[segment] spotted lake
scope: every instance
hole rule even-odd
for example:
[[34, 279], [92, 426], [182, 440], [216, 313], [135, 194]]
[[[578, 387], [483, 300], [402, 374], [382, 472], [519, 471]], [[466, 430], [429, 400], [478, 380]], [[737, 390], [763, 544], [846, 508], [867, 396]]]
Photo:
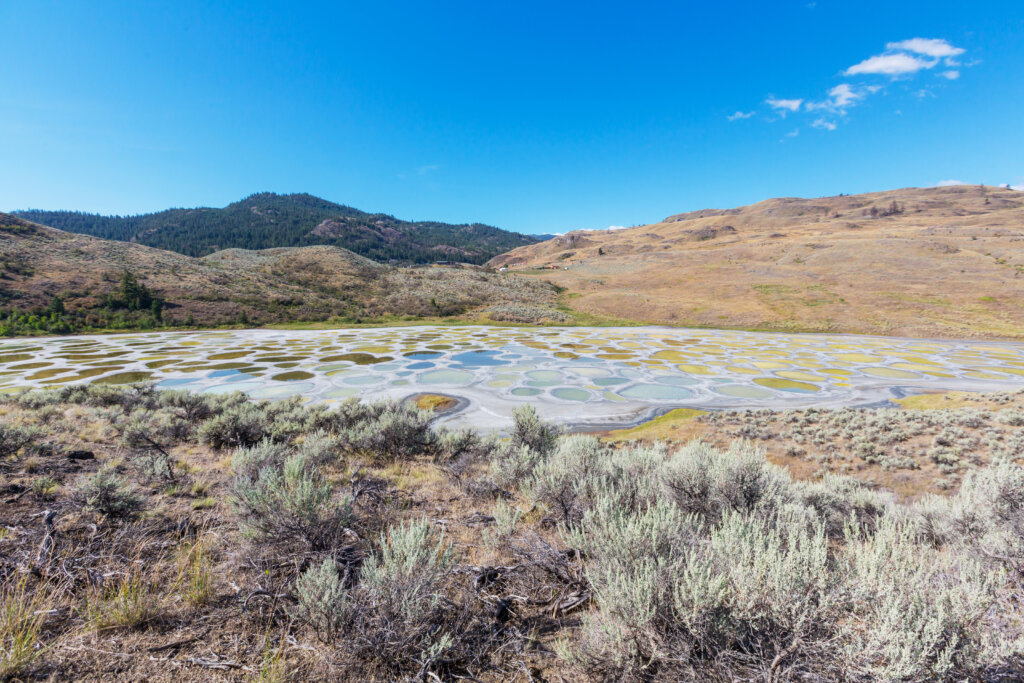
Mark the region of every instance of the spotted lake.
[[1024, 343], [944, 341], [836, 335], [806, 335], [667, 328], [526, 328], [423, 326], [319, 331], [260, 330], [158, 333], [19, 339], [0, 344], [0, 393], [27, 387], [54, 387], [81, 382], [120, 384], [148, 380], [160, 386], [212, 393], [242, 391], [256, 399], [280, 399], [298, 395], [310, 401], [331, 403], [353, 397], [399, 399], [417, 393], [442, 393], [464, 399], [464, 408], [447, 420], [484, 427], [502, 427], [517, 404], [533, 403], [547, 419], [580, 424], [630, 424], [670, 407], [741, 408], [864, 405], [901, 394], [935, 390], [1011, 390], [1024, 385]]

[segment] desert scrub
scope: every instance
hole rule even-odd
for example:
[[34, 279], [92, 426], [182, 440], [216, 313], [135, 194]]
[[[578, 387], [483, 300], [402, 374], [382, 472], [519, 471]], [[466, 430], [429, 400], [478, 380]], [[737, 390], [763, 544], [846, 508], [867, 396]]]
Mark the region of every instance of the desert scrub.
[[961, 492], [970, 502], [947, 501], [948, 508], [930, 509], [928, 536], [901, 506], [851, 480], [833, 476], [812, 483], [794, 483], [785, 470], [769, 464], [751, 443], [735, 442], [728, 452], [695, 442], [671, 452], [660, 446], [609, 447], [589, 437], [563, 437], [555, 448], [537, 458], [522, 493], [554, 514], [565, 546], [580, 555], [594, 607], [581, 614], [581, 631], [559, 647], [560, 654], [591, 680], [767, 678], [771, 679], [863, 677], [882, 680], [925, 680], [975, 676], [993, 664], [1019, 657], [1019, 630], [1004, 632], [1010, 603], [994, 607], [996, 595], [1010, 586], [1005, 567], [983, 559], [986, 555], [1016, 557], [1017, 548], [1006, 541], [1018, 534], [1024, 496], [1016, 493], [1024, 468], [1013, 463], [976, 471]]
[[418, 672], [431, 672], [435, 674], [464, 670], [466, 664], [487, 656], [476, 644], [481, 635], [475, 626], [472, 606], [454, 599], [450, 578], [456, 561], [453, 551], [440, 532], [424, 519], [390, 527], [380, 538], [378, 547], [364, 562], [356, 580], [347, 567], [342, 573], [332, 558], [310, 566], [296, 581], [297, 605], [293, 613], [308, 623], [322, 641], [335, 647], [340, 655], [362, 674], [373, 671], [387, 679], [404, 679]]
[[254, 445], [265, 437], [269, 425], [267, 415], [256, 406], [249, 403], [243, 403], [231, 407], [203, 423], [198, 431], [199, 439], [205, 444], [215, 449], [223, 449], [229, 447], [244, 447]]
[[233, 504], [244, 534], [257, 541], [300, 541], [313, 550], [330, 549], [353, 521], [352, 499], [349, 495], [335, 496], [333, 486], [316, 465], [304, 454], [296, 452], [279, 464], [265, 464], [253, 473], [251, 469], [243, 471], [236, 476], [233, 486]]
[[141, 500], [126, 481], [116, 473], [116, 466], [111, 463], [104, 463], [93, 475], [84, 475], [78, 479], [73, 488], [73, 497], [84, 509], [98, 512], [109, 517], [128, 517], [141, 507]]
[[0, 584], [0, 679], [16, 678], [42, 655], [45, 647], [42, 640], [44, 622], [52, 606], [51, 589], [45, 584], [32, 586], [28, 575], [16, 576], [10, 575], [5, 577]]
[[561, 323], [569, 322], [572, 318], [567, 314], [554, 308], [527, 304], [500, 304], [486, 309], [486, 313], [492, 320], [502, 322], [511, 322], [524, 324]]
[[436, 435], [429, 426], [434, 417], [432, 412], [401, 403], [384, 402], [374, 405], [373, 413], [360, 422], [342, 431], [338, 436], [341, 447], [346, 452], [368, 456], [378, 463], [394, 462], [432, 451], [436, 441]]
[[132, 563], [121, 572], [111, 577], [98, 587], [90, 588], [86, 598], [82, 616], [88, 625], [96, 631], [101, 631], [121, 627], [133, 629], [142, 627], [157, 617], [160, 609], [158, 593], [151, 580], [144, 572], [142, 560], [138, 560]]
[[17, 427], [0, 424], [0, 460], [15, 456], [24, 449], [41, 437], [42, 433], [39, 429], [28, 427]]
[[184, 543], [178, 550], [178, 574], [176, 585], [179, 593], [191, 606], [203, 606], [210, 602], [214, 596], [215, 587], [214, 572], [214, 551], [212, 535], [208, 534], [199, 534], [193, 541]]
[[517, 448], [526, 447], [538, 453], [545, 454], [554, 449], [560, 431], [556, 425], [543, 422], [532, 405], [527, 404], [519, 407], [513, 413], [513, 425], [510, 436], [512, 446]]
[[[878, 467], [885, 472], [921, 470], [920, 480], [929, 481], [937, 468], [946, 489], [968, 470], [995, 459], [1024, 457], [1024, 440], [1016, 424], [1020, 411], [1008, 408], [995, 412], [969, 406], [952, 409], [917, 410], [911, 409], [808, 409], [777, 412], [768, 410], [724, 411], [698, 417], [715, 437], [746, 438], [762, 441], [791, 457], [807, 458], [820, 463], [824, 471], [852, 471], [860, 468], [861, 463]], [[999, 403], [1016, 400], [1018, 395], [991, 394], [963, 399]]]

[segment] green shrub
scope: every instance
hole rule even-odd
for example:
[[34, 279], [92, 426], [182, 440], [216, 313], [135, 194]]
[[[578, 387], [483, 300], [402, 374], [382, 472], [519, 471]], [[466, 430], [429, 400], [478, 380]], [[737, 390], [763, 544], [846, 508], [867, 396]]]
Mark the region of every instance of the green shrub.
[[10, 457], [16, 455], [23, 449], [27, 447], [40, 438], [41, 433], [38, 429], [22, 427], [13, 427], [0, 424], [0, 459]]
[[86, 510], [93, 510], [111, 517], [122, 517], [129, 516], [141, 507], [141, 500], [117, 474], [114, 465], [108, 463], [101, 466], [93, 475], [80, 477], [74, 486], [73, 496]]
[[259, 542], [299, 540], [314, 550], [328, 549], [337, 542], [346, 527], [351, 525], [353, 518], [351, 499], [346, 496], [339, 501], [335, 499], [332, 485], [303, 454], [292, 454], [280, 467], [265, 466], [260, 469], [255, 479], [244, 476], [237, 476], [234, 483], [234, 504], [243, 532]]
[[296, 616], [306, 621], [314, 630], [322, 642], [329, 643], [335, 640], [354, 615], [354, 606], [333, 559], [326, 559], [312, 566], [300, 575], [296, 581], [295, 592], [298, 602], [295, 612]]
[[525, 446], [543, 455], [554, 449], [559, 433], [557, 426], [543, 422], [532, 405], [527, 404], [516, 409], [513, 413], [513, 426], [510, 436], [513, 447], [520, 447]]
[[403, 404], [386, 403], [373, 415], [341, 432], [338, 437], [345, 451], [372, 456], [377, 462], [387, 462], [407, 459], [413, 456], [432, 452], [436, 437], [429, 425], [434, 418], [433, 413]]
[[198, 432], [200, 441], [216, 449], [231, 447], [239, 448], [251, 446], [261, 441], [267, 434], [268, 422], [265, 414], [257, 406], [250, 403], [241, 403], [227, 408], [220, 414], [202, 424]]

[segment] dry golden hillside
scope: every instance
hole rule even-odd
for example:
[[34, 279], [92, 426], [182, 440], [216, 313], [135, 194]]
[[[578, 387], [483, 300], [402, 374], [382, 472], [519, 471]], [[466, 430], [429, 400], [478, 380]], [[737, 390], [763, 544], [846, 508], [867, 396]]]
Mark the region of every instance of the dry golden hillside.
[[809, 199], [781, 198], [735, 209], [697, 211], [671, 216], [659, 223], [616, 231], [576, 231], [540, 244], [520, 248], [491, 260], [491, 266], [508, 265], [510, 271], [547, 279], [567, 289], [572, 307], [585, 312], [662, 324], [798, 331], [863, 333], [931, 337], [1024, 338], [1024, 193], [990, 186], [954, 186]]
[[181, 323], [189, 319], [203, 325], [235, 322], [243, 312], [250, 321], [271, 322], [321, 320], [333, 317], [360, 319], [388, 316], [440, 316], [475, 315], [484, 308], [512, 304], [527, 306], [555, 315], [553, 288], [547, 284], [490, 272], [475, 266], [400, 268], [377, 263], [340, 247], [320, 246], [255, 250], [229, 249], [198, 258], [146, 246], [66, 232], [0, 213], [0, 311], [8, 307], [30, 312], [60, 296], [69, 311], [91, 311], [102, 305], [104, 296], [116, 292], [123, 271], [135, 273], [141, 283], [166, 302], [164, 322]]

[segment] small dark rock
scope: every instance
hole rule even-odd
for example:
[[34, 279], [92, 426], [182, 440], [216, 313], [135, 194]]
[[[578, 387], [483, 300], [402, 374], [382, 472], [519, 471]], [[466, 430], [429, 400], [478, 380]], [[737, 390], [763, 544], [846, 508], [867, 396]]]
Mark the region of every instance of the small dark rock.
[[66, 457], [70, 460], [92, 460], [96, 458], [94, 452], [86, 450], [71, 450], [66, 453]]

